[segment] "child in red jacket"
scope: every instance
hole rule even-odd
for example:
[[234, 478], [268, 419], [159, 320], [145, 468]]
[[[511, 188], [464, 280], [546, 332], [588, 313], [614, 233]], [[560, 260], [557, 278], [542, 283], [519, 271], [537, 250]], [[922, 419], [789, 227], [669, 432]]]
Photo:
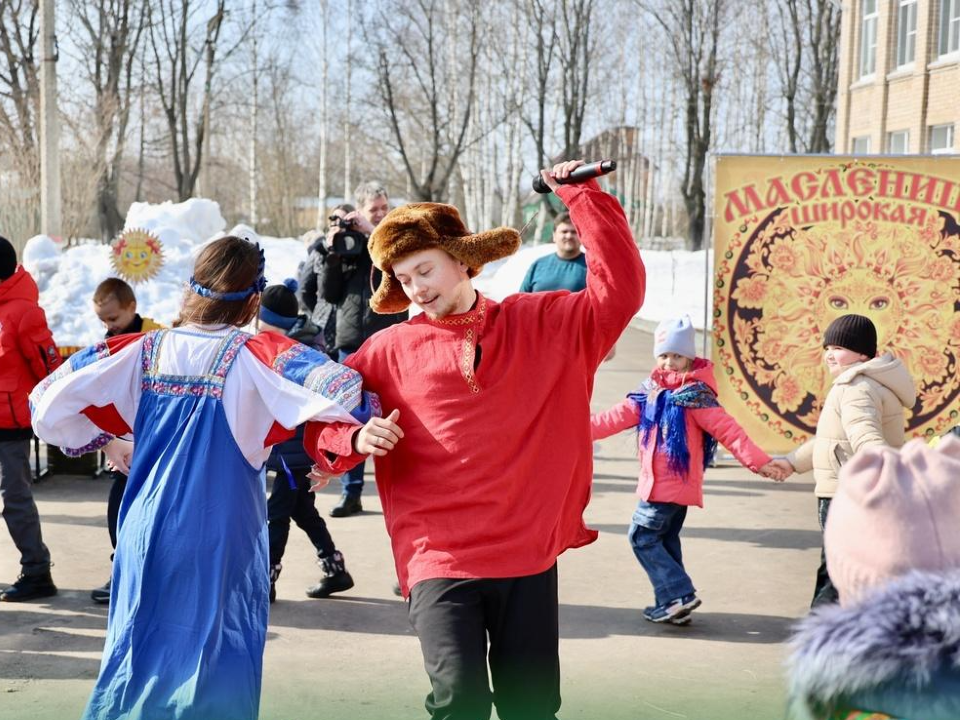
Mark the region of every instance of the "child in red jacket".
[[655, 334], [656, 368], [638, 390], [609, 410], [591, 417], [593, 440], [602, 439], [628, 428], [639, 430], [638, 452], [641, 469], [637, 493], [640, 499], [633, 516], [628, 536], [635, 555], [647, 573], [655, 590], [655, 604], [643, 611], [644, 618], [655, 623], [687, 624], [691, 612], [702, 604], [683, 565], [679, 536], [689, 505], [703, 506], [703, 473], [720, 441], [745, 467], [778, 481], [783, 479], [781, 471], [771, 463], [771, 458], [748, 438], [744, 430], [718, 403], [712, 362], [696, 357], [694, 330], [688, 316], [660, 323]]
[[43, 312], [38, 303], [39, 293], [35, 282], [22, 266], [18, 266], [15, 248], [4, 238], [0, 237], [0, 496], [2, 500], [4, 520], [20, 556], [21, 574], [15, 583], [0, 593], [0, 600], [9, 602], [26, 601], [55, 595], [57, 591], [50, 574], [50, 554], [42, 538], [39, 515], [32, 495], [29, 456], [32, 433], [28, 395], [35, 385], [59, 365], [61, 361]]

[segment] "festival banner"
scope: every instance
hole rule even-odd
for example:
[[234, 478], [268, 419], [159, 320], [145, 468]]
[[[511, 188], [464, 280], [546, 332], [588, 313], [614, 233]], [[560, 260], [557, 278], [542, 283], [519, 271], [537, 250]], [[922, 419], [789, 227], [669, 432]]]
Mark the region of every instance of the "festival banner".
[[870, 317], [877, 327], [879, 352], [889, 351], [904, 361], [915, 380], [919, 399], [907, 413], [909, 435], [932, 438], [960, 422], [960, 157], [732, 156], [716, 157], [714, 244], [713, 345], [721, 403], [768, 452], [785, 453], [815, 433], [817, 419], [831, 380], [823, 362], [822, 339], [827, 325], [838, 316], [854, 313]]

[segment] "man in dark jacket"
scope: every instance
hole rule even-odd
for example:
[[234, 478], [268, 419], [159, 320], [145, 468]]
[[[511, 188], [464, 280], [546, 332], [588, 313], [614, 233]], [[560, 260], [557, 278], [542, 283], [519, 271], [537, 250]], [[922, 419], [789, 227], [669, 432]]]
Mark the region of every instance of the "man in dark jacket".
[[297, 298], [302, 310], [320, 331], [315, 346], [336, 358], [336, 307], [324, 299], [322, 294], [323, 280], [326, 274], [326, 261], [333, 236], [339, 229], [340, 221], [355, 210], [354, 206], [347, 203], [343, 203], [334, 207], [327, 219], [328, 223], [325, 233], [316, 232], [307, 247], [307, 259], [299, 266]]
[[37, 383], [60, 365], [61, 361], [43, 312], [38, 303], [39, 293], [35, 282], [22, 266], [18, 266], [15, 248], [4, 238], [0, 236], [0, 495], [3, 507], [2, 514], [14, 543], [20, 553], [22, 571], [17, 581], [0, 594], [0, 600], [10, 602], [26, 601], [55, 595], [57, 591], [50, 574], [50, 554], [42, 538], [39, 515], [32, 495], [29, 453], [32, 434], [28, 395]]
[[[407, 313], [384, 315], [374, 313], [370, 307], [369, 300], [380, 283], [381, 273], [374, 267], [365, 241], [373, 231], [390, 209], [386, 190], [379, 182], [363, 182], [355, 191], [357, 210], [346, 214], [339, 225], [364, 235], [364, 242], [359, 243], [357, 254], [341, 254], [335, 250], [333, 238], [339, 228], [335, 227], [328, 233], [327, 252], [321, 290], [323, 298], [336, 307], [336, 340], [337, 356], [330, 355], [341, 362], [360, 347], [364, 341], [378, 331], [407, 319]], [[345, 517], [362, 511], [361, 496], [363, 485], [364, 462], [341, 477], [343, 493], [339, 503], [329, 512], [332, 517]]]

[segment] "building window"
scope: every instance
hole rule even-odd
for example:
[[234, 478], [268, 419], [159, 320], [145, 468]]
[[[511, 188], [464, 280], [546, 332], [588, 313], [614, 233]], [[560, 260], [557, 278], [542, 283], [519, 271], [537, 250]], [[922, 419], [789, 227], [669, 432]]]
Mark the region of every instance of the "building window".
[[900, 67], [914, 63], [915, 54], [917, 25], [917, 0], [899, 0], [897, 23], [896, 67]]
[[909, 131], [895, 131], [888, 133], [887, 148], [887, 152], [891, 154], [907, 154], [909, 151]]
[[862, 136], [853, 138], [852, 139], [852, 153], [858, 155], [869, 154], [871, 145], [869, 136]]
[[954, 124], [945, 124], [943, 125], [931, 126], [929, 129], [929, 138], [930, 152], [933, 154], [949, 154], [954, 152]]
[[[869, 76], [875, 74], [878, 19], [878, 0], [862, 0], [862, 13], [860, 47], [860, 77]], [[948, 0], [956, 2], [960, 3], [960, 0]]]
[[960, 0], [942, 0], [940, 10], [938, 54], [942, 56], [960, 51]]

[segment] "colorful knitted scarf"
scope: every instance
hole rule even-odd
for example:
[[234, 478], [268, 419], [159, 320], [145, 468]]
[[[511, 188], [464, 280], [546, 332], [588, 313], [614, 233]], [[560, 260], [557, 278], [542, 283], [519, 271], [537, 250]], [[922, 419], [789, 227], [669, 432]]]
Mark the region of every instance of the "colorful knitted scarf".
[[[689, 473], [690, 456], [687, 433], [686, 409], [719, 407], [716, 395], [708, 385], [702, 382], [695, 382], [672, 390], [660, 388], [648, 378], [634, 393], [626, 395], [638, 405], [640, 413], [638, 428], [641, 443], [646, 446], [655, 427], [656, 429], [656, 451], [666, 453], [669, 470], [684, 477]], [[709, 433], [703, 432], [703, 460], [705, 469], [713, 459], [718, 443]], [[654, 402], [647, 402], [652, 395]]]

